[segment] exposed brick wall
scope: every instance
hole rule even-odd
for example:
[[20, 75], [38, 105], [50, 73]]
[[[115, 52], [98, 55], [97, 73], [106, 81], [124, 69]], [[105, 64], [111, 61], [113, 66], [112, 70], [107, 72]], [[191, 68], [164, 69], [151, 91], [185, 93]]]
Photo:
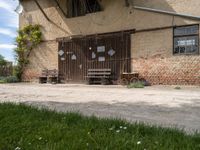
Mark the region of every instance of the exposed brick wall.
[[137, 33], [132, 35], [132, 46], [131, 44], [133, 62], [132, 60], [132, 71], [138, 71], [143, 79], [144, 78], [152, 84], [163, 84], [174, 85], [178, 84], [183, 85], [200, 85], [200, 55], [194, 55], [188, 56], [184, 55], [180, 56], [174, 56], [173, 53], [173, 28], [169, 29], [147, 32], [143, 32]]
[[166, 58], [162, 58], [159, 56], [145, 59], [141, 58], [132, 60], [133, 68], [136, 70], [140, 73], [140, 77], [144, 78], [152, 84], [156, 84], [177, 85], [200, 85], [200, 66], [199, 61], [200, 63], [200, 57], [198, 56], [177, 56]]

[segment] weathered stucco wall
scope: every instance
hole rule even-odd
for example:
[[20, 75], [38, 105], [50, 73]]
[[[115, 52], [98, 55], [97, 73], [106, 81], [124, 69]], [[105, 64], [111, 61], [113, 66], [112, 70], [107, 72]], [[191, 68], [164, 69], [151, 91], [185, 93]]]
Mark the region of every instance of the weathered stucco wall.
[[158, 56], [167, 57], [171, 56], [173, 51], [172, 52], [173, 48], [173, 32], [172, 28], [168, 29], [158, 30], [155, 31], [141, 32], [133, 34], [132, 35], [131, 40], [132, 40], [131, 44], [132, 54], [132, 58], [136, 59], [137, 58], [145, 58]]
[[[85, 16], [78, 17], [74, 18], [65, 18], [61, 11], [57, 8], [55, 2], [52, 0], [38, 0], [44, 10], [52, 21], [53, 22], [48, 22], [39, 9], [33, 0], [24, 0], [22, 3], [26, 12], [20, 17], [20, 27], [28, 23], [37, 24], [41, 24], [43, 27], [44, 39], [49, 40], [53, 40], [59, 37], [65, 37], [71, 35], [81, 35], [101, 33], [115, 31], [119, 31], [129, 29], [135, 29], [137, 30], [151, 28], [166, 26], [176, 25], [180, 25], [192, 23], [197, 23], [194, 21], [168, 15], [164, 15], [156, 13], [152, 13], [133, 9], [130, 7], [125, 7], [125, 3], [124, 0], [102, 0], [101, 4], [104, 10], [100, 12], [89, 14]], [[157, 7], [162, 9], [163, 7], [167, 10], [174, 12], [181, 12], [189, 14], [200, 14], [199, 8], [195, 9], [195, 7], [200, 6], [200, 1], [196, 0], [191, 0], [195, 2], [194, 4], [198, 3], [199, 5], [193, 5], [193, 11], [187, 8], [191, 5], [191, 1], [184, 1], [185, 6], [180, 9], [183, 4], [178, 0], [153, 0], [144, 2], [137, 0], [134, 2], [139, 5], [144, 5], [148, 7]]]
[[[42, 25], [43, 36], [44, 40], [52, 40], [54, 41], [44, 43], [33, 51], [30, 57], [30, 62], [25, 72], [25, 79], [29, 80], [35, 77], [45, 68], [57, 68], [57, 44], [55, 39], [59, 37], [65, 37], [73, 35], [82, 35], [93, 34], [132, 29], [140, 30], [145, 29], [164, 27], [168, 26], [192, 24], [199, 24], [200, 21], [196, 20], [191, 20], [187, 18], [176, 17], [169, 15], [160, 14], [133, 9], [130, 7], [125, 7], [125, 2], [122, 0], [102, 0], [101, 5], [103, 6], [104, 10], [100, 12], [74, 18], [65, 18], [54, 2], [50, 0], [38, 0], [52, 22], [48, 22], [36, 5], [33, 0], [25, 0], [22, 1], [25, 11], [20, 17], [20, 28], [27, 24], [38, 24]], [[136, 70], [140, 72], [141, 76], [146, 78], [156, 84], [162, 83], [165, 84], [172, 84], [167, 80], [174, 78], [173, 80], [180, 78], [186, 78], [184, 70], [188, 72], [186, 68], [193, 67], [193, 73], [190, 69], [187, 78], [190, 76], [190, 82], [193, 78], [197, 79], [189, 84], [200, 84], [200, 78], [197, 78], [200, 69], [198, 61], [200, 56], [173, 56], [172, 52], [173, 50], [173, 28], [160, 30], [144, 32], [139, 32], [132, 35], [131, 51], [133, 60], [132, 66], [132, 70]], [[188, 14], [199, 16], [200, 14], [200, 0], [195, 0], [134, 0], [135, 5], [166, 10], [173, 12]], [[177, 81], [172, 83], [182, 84], [182, 79]], [[163, 73], [169, 77], [167, 79], [163, 77]], [[159, 73], [158, 71], [164, 70]], [[174, 74], [178, 74], [175, 77]], [[64, 0], [59, 1], [64, 2]], [[63, 2], [63, 7], [65, 6]], [[45, 55], [41, 54], [45, 53]]]
[[40, 74], [42, 69], [56, 69], [58, 68], [58, 64], [57, 49], [58, 47], [56, 42], [54, 41], [50, 42], [43, 42], [36, 48], [32, 50], [30, 55], [29, 58], [29, 63], [26, 68], [24, 72], [23, 77], [24, 81], [32, 81], [36, 80], [39, 81], [37, 79]]

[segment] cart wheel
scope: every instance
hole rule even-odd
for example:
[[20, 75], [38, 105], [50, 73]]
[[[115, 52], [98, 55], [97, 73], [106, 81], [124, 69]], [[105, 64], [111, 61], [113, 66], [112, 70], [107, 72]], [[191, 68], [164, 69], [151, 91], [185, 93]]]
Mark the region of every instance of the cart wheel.
[[134, 77], [130, 79], [130, 83], [136, 83], [140, 80], [136, 77]]
[[119, 84], [122, 85], [128, 85], [129, 82], [128, 81], [126, 78], [123, 78], [119, 80]]

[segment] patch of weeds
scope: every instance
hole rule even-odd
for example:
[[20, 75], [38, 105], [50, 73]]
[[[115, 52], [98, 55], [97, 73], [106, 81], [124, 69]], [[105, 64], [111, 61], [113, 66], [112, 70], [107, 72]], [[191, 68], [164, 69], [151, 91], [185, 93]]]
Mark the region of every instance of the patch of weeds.
[[181, 90], [181, 87], [177, 86], [173, 89], [180, 90]]
[[132, 83], [131, 83], [126, 87], [129, 88], [144, 88], [145, 86], [143, 82], [139, 81], [138, 82]]

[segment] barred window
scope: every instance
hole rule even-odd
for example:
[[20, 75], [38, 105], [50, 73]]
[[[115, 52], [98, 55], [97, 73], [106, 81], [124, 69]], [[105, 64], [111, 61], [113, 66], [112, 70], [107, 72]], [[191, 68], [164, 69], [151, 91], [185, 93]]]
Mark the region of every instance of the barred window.
[[198, 54], [199, 52], [199, 26], [197, 25], [191, 25], [193, 26], [176, 27], [174, 29], [174, 48], [173, 53], [176, 54]]

